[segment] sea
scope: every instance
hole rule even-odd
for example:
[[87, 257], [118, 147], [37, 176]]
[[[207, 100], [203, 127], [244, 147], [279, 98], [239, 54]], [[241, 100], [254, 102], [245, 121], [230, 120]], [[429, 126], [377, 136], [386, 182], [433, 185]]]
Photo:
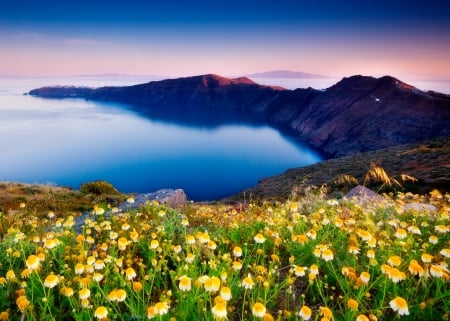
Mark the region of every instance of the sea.
[[89, 101], [82, 99], [45, 99], [23, 94], [35, 88], [57, 85], [89, 86], [93, 87], [130, 85], [159, 79], [128, 77], [13, 78], [0, 78], [0, 181], [49, 184], [78, 189], [82, 183], [97, 180], [107, 180], [123, 193], [146, 193], [166, 188], [184, 189], [189, 199], [196, 201], [210, 201], [230, 196], [255, 185], [263, 178], [279, 174], [289, 168], [309, 165], [321, 161], [322, 156], [306, 145], [266, 125], [240, 123], [219, 125], [199, 124], [186, 124], [182, 122], [153, 119], [133, 111], [129, 107], [120, 104]]
[[[257, 184], [260, 179], [279, 174], [290, 168], [306, 166], [323, 160], [323, 156], [304, 143], [267, 125], [254, 123], [238, 123], [216, 124], [200, 123], [190, 124], [174, 119], [153, 119], [149, 116], [136, 113], [128, 106], [115, 103], [95, 102], [82, 99], [45, 99], [23, 94], [43, 86], [66, 85], [95, 87], [131, 85], [161, 79], [157, 77], [87, 76], [62, 78], [18, 78], [8, 77], [0, 78], [0, 181], [47, 184], [70, 187], [77, 190], [82, 183], [97, 180], [107, 180], [123, 193], [147, 193], [166, 188], [184, 189], [189, 199], [196, 201], [211, 201], [230, 196]], [[324, 89], [336, 83], [339, 79], [255, 79], [259, 84], [278, 85], [290, 89], [312, 87], [318, 89]], [[424, 84], [425, 88], [448, 93], [448, 83]]]

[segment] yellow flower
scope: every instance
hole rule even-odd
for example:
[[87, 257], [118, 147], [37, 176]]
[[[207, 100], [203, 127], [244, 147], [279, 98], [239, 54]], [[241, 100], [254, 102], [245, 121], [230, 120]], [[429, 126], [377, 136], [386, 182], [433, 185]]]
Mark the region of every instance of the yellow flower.
[[184, 275], [180, 277], [179, 282], [179, 289], [182, 291], [190, 291], [191, 289], [191, 278], [188, 277]]
[[94, 268], [97, 270], [101, 270], [101, 269], [105, 268], [105, 264], [103, 260], [99, 259], [97, 260], [96, 260], [94, 264]]
[[261, 233], [257, 233], [259, 234], [255, 235], [254, 240], [256, 243], [260, 244], [264, 243], [266, 239], [265, 238]]
[[126, 250], [126, 248], [128, 245], [129, 241], [124, 237], [120, 237], [117, 241], [117, 245], [119, 250]]
[[389, 278], [395, 283], [397, 283], [401, 281], [406, 279], [406, 277], [405, 273], [400, 271], [396, 268], [392, 267], [387, 273]]
[[189, 253], [186, 255], [185, 262], [190, 264], [191, 263], [195, 260], [195, 255], [191, 253]]
[[450, 258], [450, 249], [446, 248], [442, 249], [439, 253], [443, 256], [447, 258]]
[[407, 304], [406, 300], [401, 297], [398, 297], [398, 296], [389, 302], [391, 308], [401, 316], [402, 315], [409, 315], [408, 305]]
[[312, 264], [309, 269], [310, 269], [310, 273], [316, 276], [319, 274], [319, 269], [317, 265], [316, 264]]
[[27, 258], [26, 263], [27, 269], [34, 270], [38, 269], [40, 265], [40, 261], [39, 258], [35, 255], [31, 255]]
[[328, 249], [325, 249], [325, 250], [321, 252], [323, 253], [321, 255], [323, 260], [328, 261], [329, 261], [333, 260], [334, 256], [332, 250]]
[[63, 287], [62, 289], [61, 287], [60, 293], [64, 296], [69, 297], [73, 296], [74, 292], [74, 290], [72, 288], [68, 287]]
[[432, 265], [429, 269], [430, 275], [434, 276], [432, 277], [441, 278], [444, 274], [444, 272], [441, 266], [437, 265]]
[[30, 304], [29, 300], [27, 299], [25, 295], [21, 295], [16, 299], [16, 303], [19, 309], [19, 310], [23, 312]]
[[326, 319], [328, 320], [332, 320], [333, 318], [333, 314], [331, 310], [327, 307], [319, 307], [319, 311], [322, 316]]
[[47, 276], [44, 281], [44, 286], [49, 288], [53, 288], [54, 287], [59, 283], [59, 279], [58, 276], [54, 275], [55, 274], [51, 274]]
[[415, 260], [411, 260], [411, 261], [408, 268], [409, 272], [413, 275], [425, 276], [425, 271], [423, 267]]
[[94, 316], [98, 319], [105, 319], [107, 317], [108, 313], [108, 312], [107, 308], [103, 306], [98, 306], [100, 307], [97, 307], [94, 313]]
[[361, 314], [357, 316], [356, 321], [370, 321], [370, 320], [366, 315], [362, 314]]
[[361, 283], [367, 284], [368, 284], [368, 283], [370, 279], [370, 274], [367, 272], [362, 272], [360, 275], [359, 279], [363, 282]]
[[438, 237], [434, 235], [431, 235], [429, 238], [429, 243], [434, 244], [434, 245], [438, 243], [439, 241]]
[[234, 261], [233, 260], [232, 267], [235, 271], [238, 271], [242, 269], [242, 263], [239, 261]]
[[399, 239], [403, 239], [407, 237], [407, 231], [401, 228], [398, 228], [394, 235], [395, 237]]
[[295, 266], [294, 267], [294, 274], [297, 276], [301, 276], [299, 277], [305, 276], [305, 273], [307, 269], [307, 267]]
[[400, 265], [402, 261], [402, 259], [398, 256], [391, 256], [388, 260], [388, 264], [391, 266], [395, 267]]
[[253, 305], [252, 310], [252, 312], [254, 316], [262, 318], [265, 314], [266, 312], [266, 308], [262, 303], [258, 302], [257, 302]]
[[5, 321], [9, 320], [9, 315], [8, 311], [2, 311], [0, 314], [0, 319], [1, 321]]
[[424, 253], [421, 255], [421, 259], [423, 263], [429, 263], [433, 260], [433, 256], [429, 254], [425, 253]]
[[233, 251], [233, 255], [236, 257], [241, 257], [243, 252], [242, 253], [242, 248], [237, 246], [235, 247], [234, 247]]
[[88, 299], [90, 296], [90, 290], [86, 288], [82, 288], [79, 292], [78, 295], [79, 293], [79, 297], [81, 300]]
[[153, 250], [157, 249], [159, 246], [159, 241], [157, 240], [152, 240], [150, 244], [149, 248]]
[[216, 292], [219, 290], [221, 282], [219, 278], [215, 276], [206, 279], [204, 285], [206, 291], [209, 292]]
[[227, 313], [226, 302], [223, 300], [215, 300], [215, 304], [211, 309], [212, 314], [213, 314], [215, 319], [226, 319], [227, 315]]
[[309, 307], [304, 305], [305, 306], [302, 306], [298, 314], [304, 321], [305, 319], [305, 321], [310, 319], [312, 315], [312, 311]]
[[148, 307], [147, 311], [147, 315], [148, 319], [151, 319], [155, 317], [156, 316], [155, 307], [153, 306], [149, 306], [151, 307]]
[[347, 307], [352, 310], [357, 310], [359, 305], [357, 301], [353, 299], [349, 299], [347, 302]]
[[194, 236], [192, 235], [187, 235], [186, 238], [186, 244], [191, 245], [195, 244], [196, 241]]
[[143, 288], [143, 286], [141, 282], [133, 282], [132, 285], [133, 291], [138, 292], [140, 292]]
[[228, 287], [222, 287], [220, 291], [220, 295], [225, 301], [229, 301], [232, 297], [231, 289]]
[[125, 273], [127, 280], [133, 280], [137, 275], [135, 271], [132, 267], [128, 267], [125, 272]]
[[6, 279], [9, 280], [14, 280], [16, 279], [16, 275], [14, 271], [15, 270], [8, 270], [6, 274]]
[[251, 276], [249, 274], [248, 276], [244, 278], [241, 284], [241, 286], [245, 288], [246, 289], [252, 289], [254, 285], [254, 282]]
[[169, 304], [167, 302], [163, 301], [155, 304], [154, 308], [155, 314], [159, 315], [163, 315], [168, 313], [169, 309]]

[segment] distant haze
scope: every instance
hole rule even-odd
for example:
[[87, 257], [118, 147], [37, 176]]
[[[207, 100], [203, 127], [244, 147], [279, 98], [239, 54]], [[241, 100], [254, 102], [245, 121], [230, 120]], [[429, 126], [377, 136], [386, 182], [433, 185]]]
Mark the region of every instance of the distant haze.
[[2, 2], [0, 14], [0, 75], [61, 76], [95, 74], [163, 75], [169, 77], [214, 73], [226, 76], [243, 75], [273, 70], [288, 70], [323, 75], [336, 78], [357, 74], [378, 76], [390, 75], [411, 83], [417, 80], [450, 80], [450, 2], [439, 0], [422, 1], [390, 0], [368, 1], [353, 0], [343, 1], [328, 0], [320, 1], [287, 0], [275, 1], [262, 0], [196, 1], [169, 0], [165, 1], [130, 0], [126, 1], [100, 0], [96, 1], [25, 0]]

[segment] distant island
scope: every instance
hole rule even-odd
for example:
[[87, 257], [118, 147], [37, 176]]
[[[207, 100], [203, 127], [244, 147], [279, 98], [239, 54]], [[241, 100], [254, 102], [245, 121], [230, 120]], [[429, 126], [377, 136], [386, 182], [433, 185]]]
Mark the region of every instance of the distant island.
[[163, 118], [167, 120], [174, 119], [187, 123], [213, 124], [217, 125], [238, 122], [255, 122], [268, 124], [305, 142], [331, 158], [396, 146], [450, 135], [450, 96], [430, 91], [424, 92], [391, 76], [377, 78], [358, 75], [344, 78], [336, 84], [325, 90], [317, 90], [312, 88], [289, 90], [281, 87], [260, 85], [246, 77], [231, 79], [212, 74], [149, 82], [132, 86], [91, 88], [83, 87], [45, 87], [29, 91], [30, 95], [46, 98], [80, 98], [97, 101], [118, 102], [149, 117]]
[[257, 73], [246, 75], [246, 77], [253, 78], [276, 78], [297, 79], [316, 79], [329, 78], [329, 77], [322, 75], [310, 73], [301, 72], [285, 70], [276, 70], [274, 71], [269, 71]]

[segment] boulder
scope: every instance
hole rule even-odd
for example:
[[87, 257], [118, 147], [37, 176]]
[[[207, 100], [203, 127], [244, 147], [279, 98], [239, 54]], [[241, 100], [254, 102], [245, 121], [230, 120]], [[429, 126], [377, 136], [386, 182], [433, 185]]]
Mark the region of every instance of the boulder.
[[147, 203], [155, 200], [162, 204], [164, 204], [174, 208], [187, 204], [187, 197], [183, 189], [162, 189], [155, 192], [143, 194], [138, 194], [134, 196], [134, 203], [127, 202], [119, 206], [119, 210], [125, 210], [131, 208], [137, 208], [143, 206]]
[[345, 193], [344, 198], [348, 199], [352, 199], [354, 202], [359, 204], [364, 205], [368, 203], [379, 202], [384, 201], [384, 198], [379, 194], [364, 186], [360, 185], [359, 185], [351, 189], [346, 195]]

